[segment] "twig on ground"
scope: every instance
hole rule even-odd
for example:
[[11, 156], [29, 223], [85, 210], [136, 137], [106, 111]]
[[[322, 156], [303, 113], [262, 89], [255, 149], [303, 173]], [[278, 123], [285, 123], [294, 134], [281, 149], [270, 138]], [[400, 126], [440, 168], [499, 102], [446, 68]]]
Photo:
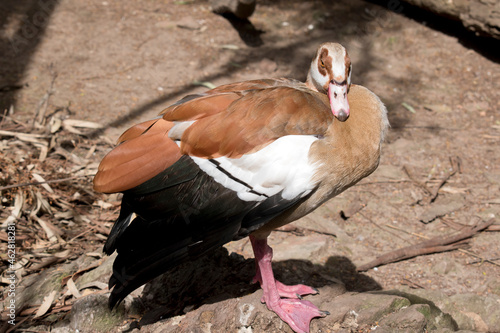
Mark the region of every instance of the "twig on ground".
[[424, 287], [406, 278], [403, 278], [403, 281], [405, 281], [401, 284], [405, 284], [407, 285], [411, 288], [416, 289], [425, 289]]
[[431, 195], [432, 192], [431, 191], [425, 184], [417, 179], [410, 171], [406, 165], [404, 167], [403, 165], [403, 170], [410, 179], [412, 183], [419, 187], [424, 191], [426, 195]]
[[490, 219], [489, 221], [476, 225], [454, 235], [450, 236], [438, 236], [417, 244], [405, 247], [385, 254], [366, 264], [362, 265], [357, 268], [357, 271], [365, 271], [375, 267], [415, 257], [421, 255], [448, 251], [457, 249], [465, 244], [467, 241], [466, 239], [471, 237], [493, 224], [494, 219]]
[[277, 232], [291, 233], [292, 234], [298, 236], [304, 236], [304, 228], [299, 228], [295, 226], [291, 225], [286, 225], [274, 230]]
[[44, 260], [36, 264], [35, 264], [26, 270], [30, 273], [34, 273], [32, 272], [38, 271], [44, 268], [49, 267], [55, 264], [66, 260], [68, 258], [59, 258], [54, 256], [54, 257], [47, 258]]
[[355, 186], [361, 186], [368, 185], [381, 184], [400, 183], [405, 183], [412, 182], [411, 180], [403, 179], [399, 180], [392, 180], [374, 181], [362, 181], [354, 185]]
[[[46, 114], [49, 102], [50, 96], [54, 94], [54, 89], [53, 89], [55, 81], [58, 75], [58, 73], [53, 70], [53, 64], [50, 64], [49, 69], [52, 77], [51, 80], [50, 86], [49, 88], [40, 101], [36, 110], [34, 117], [33, 116], [32, 128], [35, 127], [35, 123], [43, 126], [45, 122], [45, 114]], [[42, 112], [40, 112], [43, 105], [43, 107], [44, 107]]]
[[492, 225], [491, 225], [484, 231], [500, 231], [500, 225], [496, 224]]
[[431, 191], [427, 186], [425, 183], [419, 181], [410, 171], [407, 166], [403, 166], [403, 170], [414, 184], [419, 187], [424, 191], [426, 195], [431, 195], [432, 192]]
[[[3, 325], [2, 330], [5, 328], [6, 329], [5, 333], [10, 333], [15, 331], [19, 327], [26, 321], [32, 317], [25, 317], [18, 321], [14, 326], [10, 325], [6, 320], [4, 323], [4, 327]], [[6, 326], [9, 325], [10, 327]]]
[[93, 177], [94, 175], [92, 174], [90, 175], [84, 175], [76, 176], [65, 178], [51, 180], [47, 180], [42, 182], [31, 182], [18, 184], [14, 184], [0, 187], [0, 191], [14, 188], [30, 186], [36, 186], [44, 184], [56, 183], [63, 182], [70, 180], [72, 180], [87, 177]]
[[297, 227], [292, 225], [285, 225], [275, 230], [275, 231], [280, 232], [291, 233], [298, 236], [304, 236], [304, 231], [306, 231], [318, 234], [324, 235], [331, 236], [336, 238], [337, 236], [335, 234], [328, 232], [322, 231], [312, 228], [301, 227]]
[[401, 237], [395, 233], [389, 230], [383, 228], [372, 220], [363, 214], [364, 213], [358, 212], [359, 216], [360, 215], [374, 225], [385, 232], [387, 232], [404, 241], [405, 243], [409, 241]]
[[458, 156], [456, 157], [450, 157], [451, 170], [449, 171], [439, 180], [437, 185], [431, 190], [425, 183], [418, 180], [410, 171], [407, 166], [403, 166], [403, 170], [414, 184], [419, 187], [425, 192], [426, 198], [418, 201], [417, 204], [428, 204], [432, 203], [437, 199], [439, 191], [450, 178], [458, 172], [461, 173], [461, 160]]
[[451, 220], [445, 218], [441, 218], [440, 221], [447, 226], [454, 229], [459, 231], [464, 229], [465, 228], [469, 227], [468, 226]]
[[483, 258], [481, 260], [477, 260], [466, 264], [469, 265], [470, 265], [478, 263], [490, 262], [500, 260], [500, 256], [499, 258], [491, 258], [487, 259]]
[[[452, 221], [448, 219], [441, 218], [440, 221], [446, 225], [456, 230], [462, 230], [465, 228], [471, 227], [460, 223], [459, 223]], [[484, 230], [485, 231], [493, 232], [497, 231], [500, 231], [500, 224], [493, 224]]]
[[[72, 304], [68, 304], [70, 305], [56, 306], [55, 306], [50, 310], [49, 314], [53, 314], [55, 313], [67, 311], [71, 310]], [[40, 306], [36, 307], [32, 307], [21, 311], [20, 316], [30, 316], [34, 314], [37, 310], [39, 307]]]
[[409, 232], [401, 228], [388, 224], [386, 224], [387, 227], [400, 231], [407, 233], [407, 234], [415, 236], [420, 238], [429, 239], [429, 237], [419, 234], [411, 232]]
[[459, 249], [459, 251], [468, 255], [475, 257], [479, 259], [481, 259], [482, 262], [487, 262], [496, 266], [499, 266], [500, 268], [500, 264], [494, 262], [493, 260], [498, 260], [496, 259], [488, 259], [473, 253], [469, 251], [463, 249]]
[[435, 201], [438, 195], [438, 193], [440, 189], [452, 176], [458, 172], [460, 172], [461, 166], [461, 161], [459, 157], [450, 157], [450, 162], [452, 169], [443, 176], [440, 181], [438, 185], [433, 190], [429, 199], [428, 199], [430, 204], [431, 203]]
[[70, 278], [74, 280], [72, 281], [76, 281], [82, 274], [100, 266], [102, 264], [102, 260], [98, 260], [90, 265], [72, 274], [73, 275], [66, 276], [63, 278], [62, 278], [61, 282], [62, 286], [64, 286]]
[[68, 241], [66, 242], [69, 244], [76, 240], [78, 238], [94, 230], [95, 229], [92, 225], [90, 228], [82, 232], [74, 237]]

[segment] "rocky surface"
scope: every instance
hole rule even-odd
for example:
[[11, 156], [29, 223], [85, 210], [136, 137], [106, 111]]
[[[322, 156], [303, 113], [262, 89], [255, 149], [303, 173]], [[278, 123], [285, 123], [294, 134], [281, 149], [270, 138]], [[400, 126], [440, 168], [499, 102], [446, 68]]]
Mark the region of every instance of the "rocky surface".
[[456, 0], [452, 1], [444, 0], [404, 0], [411, 4], [425, 9], [437, 14], [460, 21], [468, 29], [480, 35], [484, 35], [500, 39], [500, 2], [493, 0]]
[[[173, 272], [162, 276], [136, 291], [111, 312], [107, 305], [108, 293], [93, 293], [79, 298], [75, 301], [69, 314], [54, 322], [51, 332], [61, 333], [70, 332], [238, 332], [293, 332], [290, 328], [260, 302], [262, 295], [261, 289], [249, 283], [253, 272], [253, 260], [244, 258], [234, 253], [230, 254], [223, 248], [214, 255], [200, 259], [196, 262], [183, 265]], [[296, 260], [279, 264], [275, 272], [288, 284], [302, 282], [306, 274], [312, 274], [308, 282], [319, 289], [319, 294], [305, 297], [321, 309], [330, 312], [329, 316], [311, 321], [311, 332], [456, 332], [499, 332], [500, 322], [500, 295], [479, 296], [474, 294], [459, 294], [448, 296], [442, 292], [403, 288], [396, 290], [374, 290], [362, 292], [349, 291], [343, 282], [330, 278], [317, 267], [306, 261]], [[25, 281], [33, 289], [44, 293], [33, 293], [33, 302], [39, 302], [35, 295], [41, 295], [61, 285], [52, 278], [74, 272], [75, 264], [64, 266], [56, 271], [48, 272], [44, 278], [33, 283]], [[111, 273], [112, 257], [106, 259], [98, 268], [82, 275], [80, 281], [106, 279]], [[24, 295], [30, 296], [29, 290], [25, 290]]]

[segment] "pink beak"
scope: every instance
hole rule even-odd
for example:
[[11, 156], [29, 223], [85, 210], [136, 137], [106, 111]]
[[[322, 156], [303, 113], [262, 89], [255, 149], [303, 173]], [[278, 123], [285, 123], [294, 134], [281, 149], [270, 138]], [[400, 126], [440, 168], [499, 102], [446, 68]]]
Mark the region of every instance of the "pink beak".
[[349, 104], [347, 98], [347, 83], [338, 84], [334, 81], [329, 83], [328, 90], [328, 95], [333, 115], [340, 121], [342, 122], [346, 121], [349, 116], [350, 112]]

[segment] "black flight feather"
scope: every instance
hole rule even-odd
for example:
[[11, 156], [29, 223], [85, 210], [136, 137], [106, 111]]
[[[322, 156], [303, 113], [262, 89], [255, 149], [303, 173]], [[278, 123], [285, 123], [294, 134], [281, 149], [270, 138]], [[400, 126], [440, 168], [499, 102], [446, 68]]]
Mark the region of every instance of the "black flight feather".
[[[184, 262], [195, 259], [233, 240], [243, 238], [304, 198], [299, 197], [291, 200], [284, 200], [280, 193], [259, 202], [238, 199], [237, 193], [224, 187], [200, 169], [189, 156], [183, 156], [180, 160], [158, 175], [138, 186], [125, 192], [122, 201], [121, 213], [111, 232], [103, 250], [109, 255], [116, 249], [118, 254], [113, 266], [113, 274], [109, 282], [110, 288], [114, 287], [109, 300], [109, 304], [111, 308], [124, 299], [129, 293], [150, 280]], [[133, 212], [137, 216], [130, 222]]]

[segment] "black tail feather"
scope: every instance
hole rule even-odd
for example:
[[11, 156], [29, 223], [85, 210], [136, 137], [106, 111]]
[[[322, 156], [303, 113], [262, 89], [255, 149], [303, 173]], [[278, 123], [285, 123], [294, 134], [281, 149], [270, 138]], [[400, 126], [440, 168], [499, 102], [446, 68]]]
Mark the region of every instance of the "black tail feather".
[[[280, 193], [259, 202], [241, 200], [234, 191], [227, 189], [205, 173], [188, 157], [183, 157], [171, 167], [152, 179], [124, 193], [120, 215], [112, 230], [104, 248], [105, 253], [110, 254], [115, 250], [119, 253], [113, 265], [113, 273], [108, 286], [113, 289], [109, 301], [110, 309], [118, 304], [129, 294], [137, 288], [163, 273], [167, 272], [183, 262], [194, 260], [232, 240], [243, 238], [292, 206], [303, 198], [284, 200]], [[134, 212], [137, 216], [131, 221]]]

